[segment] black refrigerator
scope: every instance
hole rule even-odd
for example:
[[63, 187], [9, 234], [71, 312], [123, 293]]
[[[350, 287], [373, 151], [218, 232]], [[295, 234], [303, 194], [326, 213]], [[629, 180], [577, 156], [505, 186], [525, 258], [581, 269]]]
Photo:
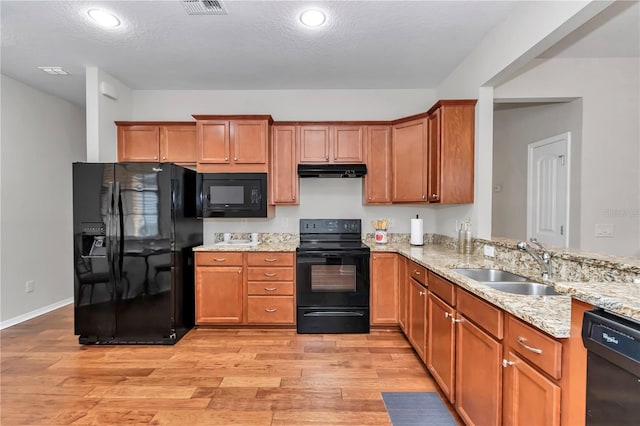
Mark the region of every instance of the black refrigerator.
[[81, 344], [174, 344], [194, 325], [194, 262], [193, 247], [202, 244], [202, 222], [196, 216], [196, 172], [171, 163], [73, 163], [74, 290], [74, 328]]

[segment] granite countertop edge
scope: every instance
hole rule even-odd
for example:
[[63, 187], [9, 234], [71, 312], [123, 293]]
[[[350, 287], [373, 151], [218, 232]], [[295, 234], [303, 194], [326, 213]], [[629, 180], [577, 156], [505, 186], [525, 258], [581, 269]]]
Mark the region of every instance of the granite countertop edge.
[[193, 247], [193, 252], [295, 252], [299, 242], [297, 241], [275, 242], [262, 242], [256, 245], [251, 246], [247, 245], [236, 245], [232, 244], [226, 245], [204, 245]]

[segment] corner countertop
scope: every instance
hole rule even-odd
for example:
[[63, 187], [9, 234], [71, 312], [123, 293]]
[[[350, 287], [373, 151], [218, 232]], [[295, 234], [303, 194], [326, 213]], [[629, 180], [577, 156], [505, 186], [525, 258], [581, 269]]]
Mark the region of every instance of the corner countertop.
[[640, 322], [640, 284], [624, 282], [555, 282], [556, 291], [568, 294], [574, 298], [617, 314], [625, 316]]
[[565, 295], [555, 296], [543, 296], [517, 295], [498, 291], [460, 274], [453, 272], [451, 268], [488, 268], [505, 269], [503, 265], [481, 256], [469, 255], [461, 255], [441, 245], [412, 246], [407, 243], [391, 243], [384, 245], [366, 242], [373, 252], [391, 252], [398, 253], [434, 272], [473, 294], [501, 308], [516, 317], [546, 332], [556, 338], [566, 338], [570, 336], [571, 310], [571, 298]]

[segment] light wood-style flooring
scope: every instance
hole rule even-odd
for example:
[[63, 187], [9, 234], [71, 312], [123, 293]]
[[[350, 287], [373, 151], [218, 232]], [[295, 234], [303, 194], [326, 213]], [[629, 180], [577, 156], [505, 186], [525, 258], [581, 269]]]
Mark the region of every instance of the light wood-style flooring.
[[389, 425], [390, 421], [384, 406], [380, 391], [439, 391], [437, 387], [400, 331], [374, 331], [370, 334], [324, 335], [299, 335], [293, 330], [228, 330], [194, 329], [174, 346], [81, 346], [73, 332], [73, 306], [67, 306], [0, 332], [1, 358], [0, 425], [84, 424], [271, 425]]

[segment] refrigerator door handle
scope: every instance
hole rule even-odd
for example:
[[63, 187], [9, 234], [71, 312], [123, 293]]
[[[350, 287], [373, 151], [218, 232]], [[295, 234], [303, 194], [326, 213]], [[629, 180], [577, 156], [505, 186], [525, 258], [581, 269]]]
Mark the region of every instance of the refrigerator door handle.
[[[122, 291], [122, 270], [121, 266], [122, 262], [122, 228], [121, 217], [122, 219], [121, 210], [122, 205], [121, 198], [121, 187], [120, 182], [116, 181], [114, 184], [114, 207], [113, 220], [115, 225], [114, 228], [114, 257], [113, 266], [116, 290], [121, 289]], [[113, 294], [119, 294], [117, 291]]]
[[107, 202], [106, 231], [106, 253], [111, 283], [115, 282], [114, 266], [113, 259], [113, 208], [114, 190], [114, 186], [113, 182], [109, 182], [107, 189]]

